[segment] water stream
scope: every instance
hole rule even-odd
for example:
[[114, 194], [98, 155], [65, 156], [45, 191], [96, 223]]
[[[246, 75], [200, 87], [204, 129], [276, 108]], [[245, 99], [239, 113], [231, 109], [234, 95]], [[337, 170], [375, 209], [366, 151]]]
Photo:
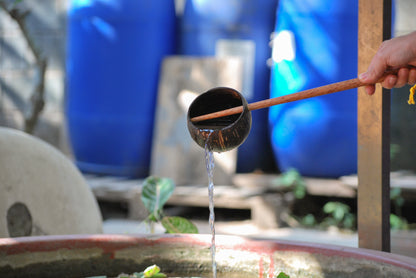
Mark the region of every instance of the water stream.
[[215, 278], [217, 277], [217, 270], [215, 256], [216, 251], [215, 240], [215, 228], [214, 221], [215, 223], [214, 202], [214, 185], [213, 181], [214, 161], [214, 156], [212, 151], [208, 143], [209, 139], [209, 135], [205, 144], [205, 154], [206, 166], [208, 177], [208, 183], [209, 205], [209, 212], [210, 210], [209, 219], [209, 224], [212, 236], [211, 245], [212, 268], [213, 276]]

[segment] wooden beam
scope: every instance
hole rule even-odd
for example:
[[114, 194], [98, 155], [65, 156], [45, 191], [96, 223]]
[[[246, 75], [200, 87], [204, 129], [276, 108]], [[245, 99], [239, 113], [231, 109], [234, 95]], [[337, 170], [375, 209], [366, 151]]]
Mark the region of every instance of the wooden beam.
[[[377, 85], [376, 92], [374, 96], [368, 96], [362, 87], [358, 91], [358, 212], [358, 225], [359, 247], [390, 252], [390, 224], [389, 220], [390, 210], [389, 186], [390, 174], [390, 92]], [[358, 62], [358, 73], [364, 72], [383, 40], [390, 38], [391, 34], [391, 0], [359, 0]]]

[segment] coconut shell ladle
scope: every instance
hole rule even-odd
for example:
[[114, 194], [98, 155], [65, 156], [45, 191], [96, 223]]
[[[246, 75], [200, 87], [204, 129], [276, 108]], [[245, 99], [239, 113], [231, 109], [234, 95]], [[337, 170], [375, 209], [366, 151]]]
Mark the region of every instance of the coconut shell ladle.
[[[347, 80], [322, 86], [291, 94], [247, 104], [246, 100], [239, 93], [233, 89], [227, 88], [214, 88], [199, 96], [191, 105], [188, 111], [188, 129], [192, 137], [202, 148], [207, 142], [213, 151], [221, 152], [235, 148], [242, 144], [248, 135], [251, 127], [251, 116], [250, 111], [269, 107], [276, 105], [314, 97], [356, 88], [370, 84], [361, 82], [358, 78]], [[398, 70], [391, 70], [386, 72], [384, 76], [376, 82], [381, 83], [387, 75], [396, 74]]]
[[[188, 129], [191, 136], [196, 143], [203, 148], [208, 147], [213, 151], [222, 152], [230, 150], [237, 147], [243, 143], [249, 134], [251, 127], [251, 112], [249, 111], [247, 102], [239, 92], [231, 88], [223, 87], [218, 87], [210, 90], [198, 96], [191, 104], [188, 110], [187, 121]], [[228, 108], [241, 107], [241, 112], [234, 113], [220, 118], [209, 119], [193, 123], [190, 119], [196, 116], [208, 114], [214, 111], [230, 109]]]

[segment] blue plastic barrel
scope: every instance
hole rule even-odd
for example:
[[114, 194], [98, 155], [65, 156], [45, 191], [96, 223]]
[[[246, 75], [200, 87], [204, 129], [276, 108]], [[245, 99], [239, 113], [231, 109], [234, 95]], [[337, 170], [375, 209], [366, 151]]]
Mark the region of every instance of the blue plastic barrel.
[[[203, 56], [216, 56], [238, 55], [242, 57], [246, 65], [242, 93], [249, 103], [269, 98], [270, 69], [267, 65], [267, 60], [271, 57], [270, 36], [274, 29], [276, 8], [278, 0], [187, 0], [180, 26], [180, 53], [184, 55]], [[268, 132], [268, 118], [267, 109], [252, 111], [253, 122], [251, 131], [246, 141], [238, 148], [237, 172], [251, 172], [257, 169], [268, 171], [276, 170]]]
[[[271, 85], [271, 97], [276, 97], [327, 84], [353, 78], [357, 76], [357, 52], [358, 0], [281, 0], [277, 12], [277, 19], [273, 43]], [[273, 149], [279, 168], [283, 171], [293, 168], [297, 169], [302, 175], [310, 176], [333, 177], [355, 173], [357, 168], [357, 89], [347, 91], [271, 107], [269, 111], [269, 119]]]
[[70, 141], [77, 164], [82, 171], [103, 174], [133, 177], [146, 177], [149, 173], [150, 156], [160, 64], [164, 56], [173, 53], [175, 45], [175, 28], [176, 18], [173, 0], [108, 0], [104, 1], [92, 0], [72, 0], [68, 15], [67, 64], [67, 87], [66, 114]]

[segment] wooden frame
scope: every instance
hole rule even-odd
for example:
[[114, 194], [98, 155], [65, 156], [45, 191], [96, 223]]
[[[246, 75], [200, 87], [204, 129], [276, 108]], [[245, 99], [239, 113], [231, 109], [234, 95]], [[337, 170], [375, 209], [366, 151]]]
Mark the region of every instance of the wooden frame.
[[[390, 252], [390, 199], [389, 195], [390, 183], [390, 92], [377, 85], [376, 93], [372, 96], [367, 95], [362, 87], [358, 91], [358, 212], [358, 225], [359, 247]], [[359, 0], [358, 61], [358, 73], [364, 72], [383, 40], [391, 38], [391, 0]]]

